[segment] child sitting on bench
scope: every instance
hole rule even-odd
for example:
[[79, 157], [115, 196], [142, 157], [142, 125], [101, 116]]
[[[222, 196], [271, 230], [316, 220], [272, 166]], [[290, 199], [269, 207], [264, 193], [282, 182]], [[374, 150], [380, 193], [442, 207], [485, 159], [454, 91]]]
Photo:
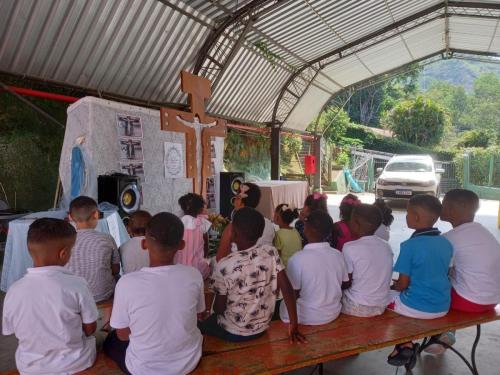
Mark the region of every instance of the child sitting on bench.
[[174, 260], [175, 264], [182, 264], [191, 266], [197, 268], [206, 280], [210, 273], [209, 261], [205, 258], [208, 256], [208, 234], [211, 224], [204, 214], [206, 204], [203, 197], [194, 193], [188, 193], [180, 198], [178, 202], [184, 214], [181, 218], [184, 226], [184, 237], [185, 247], [177, 252]]
[[377, 207], [382, 213], [382, 222], [381, 224], [375, 233], [375, 235], [381, 238], [386, 241], [390, 241], [390, 227], [394, 220], [394, 216], [392, 214], [392, 210], [387, 204], [384, 200], [379, 198], [374, 201], [373, 206]]
[[123, 272], [125, 274], [140, 270], [141, 268], [149, 266], [149, 257], [148, 252], [142, 249], [142, 240], [144, 239], [146, 227], [152, 216], [147, 211], [140, 210], [133, 212], [130, 216], [129, 221], [127, 226], [127, 230], [131, 238], [119, 248]]
[[3, 311], [3, 335], [9, 335], [14, 333], [19, 341], [16, 353], [16, 366], [21, 374], [60, 374], [77, 373], [92, 366], [96, 357], [96, 339], [91, 335], [95, 332], [98, 313], [95, 302], [86, 282], [83, 278], [76, 276], [64, 267], [69, 260], [76, 237], [76, 233], [73, 227], [62, 219], [43, 218], [34, 221], [29, 227], [27, 241], [30, 254], [33, 260], [33, 268], [28, 268], [27, 274], [13, 284], [6, 294]]
[[[295, 228], [299, 233], [301, 237], [302, 241], [302, 246], [307, 245], [307, 240], [304, 233], [305, 221], [306, 223], [307, 219], [311, 212], [318, 210], [328, 213], [328, 209], [327, 202], [328, 198], [326, 194], [316, 192], [307, 196], [304, 202], [303, 208], [300, 210], [298, 219], [295, 223]], [[328, 241], [333, 248], [333, 226], [331, 232], [327, 238], [327, 243]]]
[[350, 241], [356, 240], [357, 238], [352, 232], [351, 234], [348, 224], [350, 220], [353, 209], [358, 205], [362, 203], [357, 196], [353, 194], [347, 194], [342, 200], [339, 207], [339, 212], [340, 220], [334, 224], [333, 229], [333, 239], [334, 247], [342, 252], [344, 244]]
[[365, 204], [361, 204], [354, 207], [349, 224], [350, 232], [360, 239], [345, 243], [343, 253], [351, 283], [350, 287], [344, 291], [342, 302], [342, 313], [360, 317], [369, 317], [383, 314], [389, 302], [390, 294], [390, 286], [392, 277], [393, 255], [390, 245], [386, 241], [375, 235], [376, 230], [382, 223], [382, 214], [377, 206]]
[[266, 245], [258, 245], [257, 241], [262, 235], [265, 225], [263, 216], [253, 208], [247, 207], [238, 210], [234, 215], [231, 230], [232, 241], [237, 245], [238, 251], [234, 251], [217, 263], [212, 275], [211, 288], [215, 292], [214, 314], [199, 324], [202, 333], [220, 338], [228, 341], [239, 342], [246, 341], [262, 336], [269, 326], [274, 310], [277, 295], [281, 290], [290, 315], [289, 335], [291, 340], [305, 340], [298, 330], [296, 303], [292, 288], [285, 272], [277, 251], [274, 247]]
[[[313, 325], [319, 325], [329, 323], [337, 318], [341, 310], [342, 286], [343, 282], [347, 283], [349, 280], [343, 256], [338, 250], [331, 248], [326, 239], [331, 232], [333, 221], [328, 213], [318, 210], [311, 213], [306, 220], [304, 231], [308, 243], [303, 250], [296, 253], [289, 260], [287, 273], [297, 297], [297, 311], [300, 324]], [[288, 306], [280, 305], [280, 318], [287, 323], [291, 317]]]
[[500, 301], [500, 244], [495, 238], [484, 226], [474, 221], [475, 214], [479, 207], [479, 198], [474, 192], [463, 189], [456, 189], [448, 192], [445, 196], [443, 202], [443, 209], [441, 215], [441, 220], [449, 222], [454, 228], [442, 235], [450, 241], [454, 248], [454, 257], [452, 271], [450, 275], [452, 287], [451, 298], [451, 309], [468, 312], [482, 312], [493, 310]]
[[91, 197], [81, 196], [74, 199], [70, 204], [69, 214], [71, 219], [75, 222], [77, 230], [77, 236], [75, 245], [73, 249], [72, 254], [67, 266], [75, 275], [83, 277], [87, 282], [96, 302], [104, 301], [112, 297], [116, 283], [115, 278], [118, 277], [120, 270], [120, 259], [117, 247], [113, 238], [108, 234], [102, 233], [95, 230], [97, 226], [99, 218], [99, 212], [97, 204]]
[[274, 221], [280, 228], [276, 233], [274, 240], [274, 245], [276, 248], [285, 267], [287, 266], [288, 260], [293, 254], [302, 249], [302, 242], [301, 237], [297, 230], [289, 225], [299, 216], [297, 209], [292, 209], [288, 204], [279, 204], [275, 210]]
[[[237, 211], [245, 207], [254, 208], [254, 209], [259, 205], [261, 197], [261, 191], [259, 186], [253, 183], [247, 182], [240, 185], [239, 192], [234, 198], [234, 209], [231, 216], [231, 220]], [[230, 223], [224, 230], [222, 234], [216, 256], [217, 263], [233, 251], [237, 251], [235, 245], [231, 242], [232, 224]], [[273, 246], [276, 228], [272, 221], [267, 218], [264, 218], [265, 224], [261, 237], [257, 240], [257, 245], [266, 245]]]
[[205, 310], [204, 288], [201, 274], [193, 267], [178, 264], [174, 265], [175, 252], [184, 247], [183, 235], [184, 229], [181, 220], [175, 215], [163, 212], [154, 216], [147, 225], [145, 238], [142, 243], [143, 248], [149, 250], [150, 266], [123, 276], [117, 284], [110, 324], [116, 330], [108, 335], [103, 348], [105, 353], [116, 362], [122, 371], [133, 374], [162, 375], [187, 374], [197, 366], [202, 354], [202, 337], [197, 327], [197, 314]]
[[[440, 235], [440, 231], [433, 227], [440, 215], [442, 207], [438, 198], [430, 195], [415, 195], [408, 202], [406, 219], [408, 227], [415, 230], [411, 237], [401, 244], [399, 256], [393, 270], [399, 273], [399, 278], [391, 288], [395, 290], [393, 302], [388, 307], [401, 315], [419, 319], [432, 319], [441, 317], [447, 314], [450, 306], [451, 283], [447, 277], [453, 254], [453, 248], [450, 242], [444, 237]], [[411, 368], [411, 363], [416, 360], [416, 355], [418, 351], [418, 344], [409, 342], [397, 345], [388, 358], [388, 363], [395, 366], [402, 366], [406, 364]]]
[[[493, 235], [483, 226], [479, 223], [474, 222], [474, 218], [479, 206], [479, 198], [473, 191], [462, 189], [455, 189], [447, 192], [443, 200], [443, 207], [440, 219], [451, 223], [453, 229], [443, 234], [452, 244], [454, 249], [454, 255], [450, 278], [452, 286], [451, 295], [451, 309], [465, 312], [478, 313], [493, 310], [500, 301], [500, 245]], [[456, 341], [454, 332], [447, 332], [431, 338], [431, 341], [436, 339], [449, 345], [453, 345]], [[428, 347], [425, 351], [435, 354], [442, 354], [446, 349], [437, 342]]]
[[[402, 243], [398, 259], [394, 267], [394, 271], [399, 273], [399, 277], [391, 288], [395, 291], [393, 301], [388, 308], [399, 314], [418, 319], [435, 319], [446, 315], [450, 307], [450, 297], [451, 285], [447, 275], [453, 255], [453, 248], [449, 240], [443, 237], [438, 229], [433, 227], [441, 214], [442, 205], [438, 198], [430, 195], [414, 195], [408, 203], [406, 221], [408, 228], [415, 229], [410, 239]], [[418, 350], [418, 345], [411, 342], [406, 342], [395, 347], [393, 352], [388, 357], [387, 362], [394, 366], [402, 366], [415, 361]]]

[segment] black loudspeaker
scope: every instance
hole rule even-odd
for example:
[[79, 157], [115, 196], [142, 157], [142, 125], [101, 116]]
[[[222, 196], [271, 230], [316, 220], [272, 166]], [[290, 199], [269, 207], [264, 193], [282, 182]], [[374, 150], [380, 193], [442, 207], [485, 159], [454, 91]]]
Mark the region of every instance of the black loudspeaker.
[[98, 203], [104, 202], [108, 202], [119, 207], [119, 212], [122, 217], [127, 216], [136, 211], [140, 208], [141, 196], [139, 184], [139, 178], [135, 176], [131, 176], [117, 173], [117, 174], [98, 176]]
[[220, 172], [220, 213], [224, 218], [229, 218], [233, 209], [233, 199], [238, 193], [241, 184], [245, 182], [245, 177], [244, 173], [240, 172]]

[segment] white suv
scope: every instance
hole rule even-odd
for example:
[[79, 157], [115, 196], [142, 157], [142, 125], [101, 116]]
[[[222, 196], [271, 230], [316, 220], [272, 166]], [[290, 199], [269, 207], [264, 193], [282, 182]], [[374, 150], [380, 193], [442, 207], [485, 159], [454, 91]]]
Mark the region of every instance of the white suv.
[[417, 194], [430, 194], [435, 196], [439, 196], [440, 173], [444, 173], [444, 170], [435, 168], [433, 160], [430, 155], [396, 155], [390, 159], [385, 168], [378, 168], [376, 172], [381, 173], [376, 182], [376, 194], [377, 198], [390, 199], [408, 199]]

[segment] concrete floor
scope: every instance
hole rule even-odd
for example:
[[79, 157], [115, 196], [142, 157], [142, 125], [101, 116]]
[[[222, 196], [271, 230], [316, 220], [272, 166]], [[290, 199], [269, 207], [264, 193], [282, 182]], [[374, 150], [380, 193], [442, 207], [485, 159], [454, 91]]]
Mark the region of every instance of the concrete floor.
[[[405, 370], [401, 368], [397, 369], [386, 364], [386, 358], [391, 348], [387, 348], [332, 362], [325, 364], [325, 374], [332, 375], [383, 375], [404, 374]], [[477, 362], [480, 375], [500, 375], [500, 321], [487, 324], [482, 327], [482, 335], [477, 354]], [[449, 351], [443, 355], [437, 356], [423, 354], [411, 374], [418, 375], [465, 375], [470, 373], [464, 363], [454, 354]], [[396, 258], [399, 251], [399, 243], [405, 240], [410, 236], [411, 232], [406, 226], [405, 215], [405, 203], [390, 204], [394, 211], [395, 220], [391, 228], [391, 236], [390, 243]], [[482, 200], [480, 209], [476, 220], [486, 226], [500, 242], [500, 231], [497, 227], [498, 206], [499, 202]], [[14, 353], [17, 346], [17, 341], [14, 336], [0, 336], [0, 372], [15, 369]], [[468, 358], [475, 336], [475, 328], [470, 328], [456, 332], [457, 342], [454, 347]], [[338, 206], [342, 198], [342, 195], [329, 195], [328, 203], [331, 214], [335, 221], [338, 220]], [[295, 371], [289, 374], [298, 375], [308, 375], [315, 369], [311, 367]], [[371, 203], [375, 200], [373, 194], [360, 194], [361, 200], [366, 203]], [[452, 227], [447, 223], [438, 222], [438, 226], [443, 232], [448, 230]], [[2, 310], [5, 294], [0, 292], [0, 309]]]

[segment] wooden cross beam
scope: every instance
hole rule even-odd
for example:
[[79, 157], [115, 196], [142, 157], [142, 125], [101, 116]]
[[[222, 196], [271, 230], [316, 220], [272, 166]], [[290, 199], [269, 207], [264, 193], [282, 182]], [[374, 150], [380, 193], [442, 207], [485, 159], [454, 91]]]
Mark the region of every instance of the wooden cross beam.
[[[213, 176], [214, 172], [211, 165], [211, 137], [224, 137], [227, 135], [226, 120], [210, 117], [205, 112], [205, 100], [211, 97], [211, 87], [208, 79], [191, 74], [185, 71], [181, 71], [181, 90], [188, 94], [188, 101], [191, 112], [186, 112], [163, 107], [161, 109], [161, 130], [168, 131], [179, 132], [185, 134], [186, 147], [186, 178], [193, 178], [193, 191], [198, 194], [206, 195], [206, 179]], [[201, 189], [198, 177], [197, 152], [197, 140], [195, 128], [184, 124], [179, 119], [189, 122], [194, 122], [196, 117], [198, 118], [202, 127], [201, 138], [202, 155], [201, 178]], [[215, 122], [215, 126], [209, 125]]]

